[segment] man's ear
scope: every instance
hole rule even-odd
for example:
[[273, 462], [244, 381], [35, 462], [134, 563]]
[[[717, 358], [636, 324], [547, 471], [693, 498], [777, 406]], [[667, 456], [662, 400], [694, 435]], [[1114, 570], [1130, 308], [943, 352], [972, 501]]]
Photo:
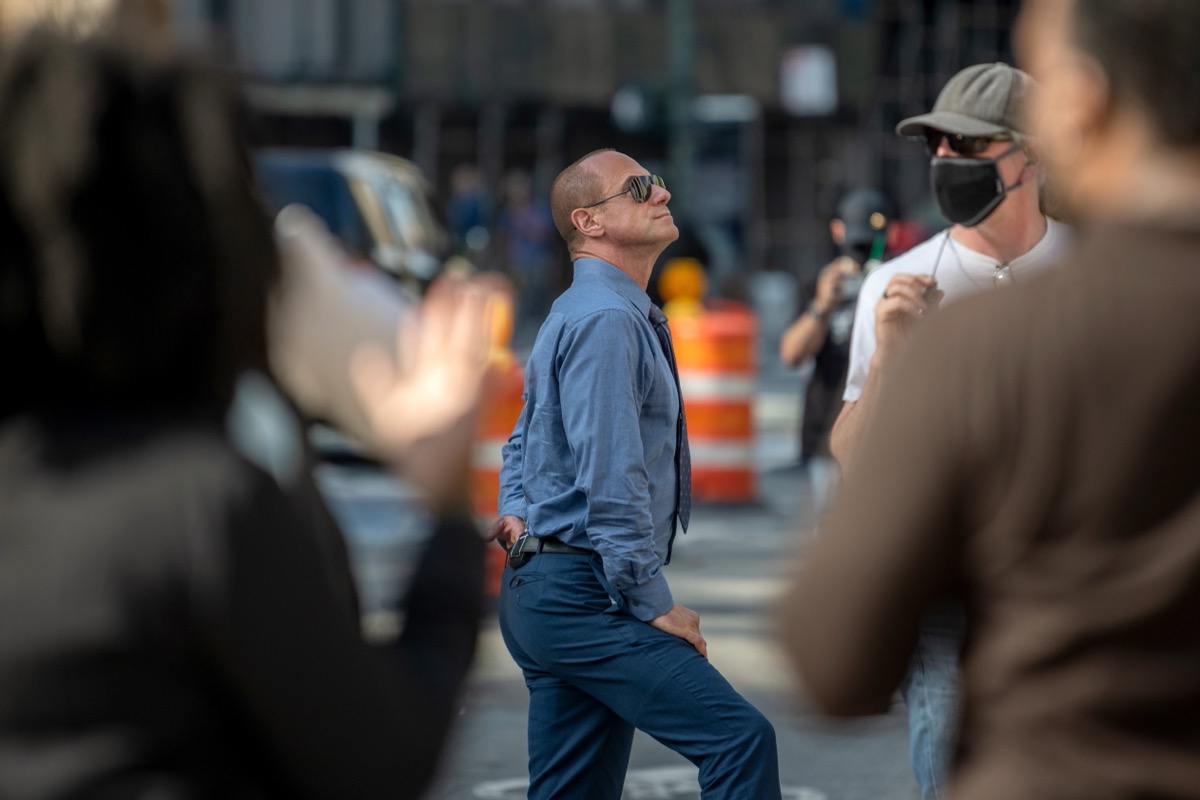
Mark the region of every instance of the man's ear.
[[1106, 127], [1111, 120], [1112, 110], [1112, 89], [1108, 75], [1100, 63], [1089, 57], [1079, 57], [1071, 69], [1068, 96], [1071, 107], [1071, 120], [1085, 138]]
[[1055, 130], [1045, 132], [1046, 145], [1054, 144], [1054, 149], [1048, 153], [1055, 168], [1060, 169], [1078, 162], [1085, 152], [1108, 135], [1113, 117], [1112, 89], [1108, 75], [1097, 61], [1087, 56], [1077, 55], [1066, 60], [1057, 67], [1063, 72], [1059, 78], [1058, 108], [1055, 114]]
[[604, 230], [603, 226], [588, 209], [580, 208], [576, 208], [571, 214], [570, 218], [574, 226], [583, 236], [594, 237], [601, 235]]

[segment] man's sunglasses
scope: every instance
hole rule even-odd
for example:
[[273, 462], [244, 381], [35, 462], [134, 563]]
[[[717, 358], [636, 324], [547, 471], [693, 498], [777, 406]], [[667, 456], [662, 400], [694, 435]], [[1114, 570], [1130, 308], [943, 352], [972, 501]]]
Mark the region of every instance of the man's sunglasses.
[[926, 150], [931, 157], [935, 155], [944, 139], [951, 150], [955, 153], [962, 156], [977, 156], [981, 154], [995, 141], [1007, 141], [1012, 138], [1006, 135], [990, 136], [968, 136], [946, 133], [933, 129], [926, 129], [924, 136]]
[[618, 193], [586, 205], [581, 208], [590, 208], [598, 205], [625, 194], [630, 194], [636, 203], [643, 203], [649, 200], [652, 186], [657, 186], [665, 189], [665, 181], [658, 175], [641, 175], [639, 176], [631, 176], [628, 180], [628, 188]]

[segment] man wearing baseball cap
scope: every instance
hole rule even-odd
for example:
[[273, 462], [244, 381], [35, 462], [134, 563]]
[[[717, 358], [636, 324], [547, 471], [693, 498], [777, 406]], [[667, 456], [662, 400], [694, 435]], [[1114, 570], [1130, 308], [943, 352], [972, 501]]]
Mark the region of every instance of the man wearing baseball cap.
[[[1043, 175], [1023, 110], [1038, 87], [1027, 74], [1005, 63], [971, 65], [958, 73], [942, 89], [931, 112], [903, 120], [896, 129], [899, 136], [922, 140], [930, 157], [930, 185], [940, 211], [952, 226], [871, 273], [860, 290], [843, 406], [831, 434], [831, 451], [851, 481], [860, 436], [876, 405], [881, 373], [890, 369], [914, 325], [938, 306], [981, 291], [1015, 285], [1063, 256], [1070, 237], [1066, 228], [1043, 215], [1038, 198]], [[902, 689], [908, 707], [911, 761], [923, 798], [938, 798], [953, 750], [958, 711], [958, 657], [963, 635], [963, 612], [959, 605], [947, 602], [935, 607], [924, 619], [914, 657]]]

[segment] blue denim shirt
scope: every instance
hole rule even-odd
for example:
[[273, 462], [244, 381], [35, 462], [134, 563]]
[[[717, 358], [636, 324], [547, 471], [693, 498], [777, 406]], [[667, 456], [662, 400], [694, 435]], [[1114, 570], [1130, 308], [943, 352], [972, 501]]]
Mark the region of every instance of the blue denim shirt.
[[565, 543], [598, 551], [610, 586], [622, 595], [631, 614], [646, 621], [669, 611], [674, 601], [661, 569], [669, 560], [675, 528], [676, 428], [680, 399], [670, 367], [649, 320], [650, 298], [632, 278], [602, 260], [585, 258], [575, 261], [573, 285], [556, 300], [538, 335], [525, 369], [524, 407], [503, 452], [498, 511], [525, 519], [533, 536], [553, 536]]

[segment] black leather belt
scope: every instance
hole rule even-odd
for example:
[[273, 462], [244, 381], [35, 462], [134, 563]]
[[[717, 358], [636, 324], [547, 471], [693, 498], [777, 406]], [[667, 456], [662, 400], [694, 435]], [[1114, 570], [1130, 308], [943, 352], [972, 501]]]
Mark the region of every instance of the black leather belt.
[[522, 566], [536, 553], [545, 553], [592, 555], [595, 551], [566, 544], [556, 539], [548, 537], [542, 538], [534, 537], [527, 533], [520, 536], [509, 551], [508, 563], [515, 568]]

